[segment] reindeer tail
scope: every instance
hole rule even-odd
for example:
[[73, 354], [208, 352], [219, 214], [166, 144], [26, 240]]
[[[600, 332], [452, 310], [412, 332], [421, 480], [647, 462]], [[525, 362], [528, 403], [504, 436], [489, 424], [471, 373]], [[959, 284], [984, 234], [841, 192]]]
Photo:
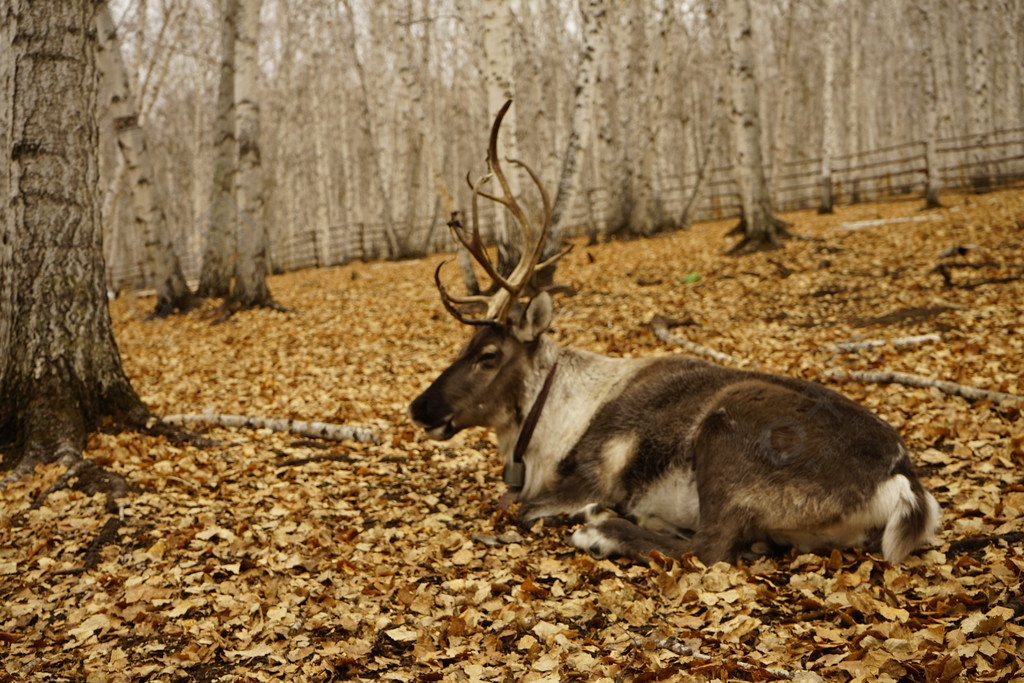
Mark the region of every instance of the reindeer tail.
[[[892, 509], [885, 527], [882, 538], [882, 551], [886, 560], [892, 563], [898, 563], [916, 548], [925, 543], [935, 534], [939, 527], [940, 509], [934, 497], [924, 489], [912, 470], [902, 476], [898, 474], [893, 480], [903, 479], [899, 488], [898, 499]], [[909, 459], [905, 465], [910, 466]]]

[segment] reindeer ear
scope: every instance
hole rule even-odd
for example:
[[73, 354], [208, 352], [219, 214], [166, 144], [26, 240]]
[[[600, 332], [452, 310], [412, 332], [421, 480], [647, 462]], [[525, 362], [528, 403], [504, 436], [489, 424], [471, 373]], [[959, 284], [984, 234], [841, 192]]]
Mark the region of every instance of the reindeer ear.
[[513, 329], [515, 335], [521, 342], [532, 342], [548, 329], [552, 320], [552, 301], [550, 295], [546, 292], [542, 292], [530, 301], [522, 315], [515, 323]]

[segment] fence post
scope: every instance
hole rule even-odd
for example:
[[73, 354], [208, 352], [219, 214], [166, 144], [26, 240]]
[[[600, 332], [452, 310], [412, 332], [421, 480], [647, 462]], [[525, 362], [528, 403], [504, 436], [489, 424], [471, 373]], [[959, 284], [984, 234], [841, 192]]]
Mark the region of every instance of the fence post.
[[941, 181], [939, 164], [937, 158], [935, 141], [933, 137], [929, 136], [925, 143], [926, 189], [926, 200], [925, 209], [940, 208], [939, 194], [941, 190]]
[[821, 180], [821, 203], [818, 210], [818, 214], [830, 214], [834, 212], [834, 198], [832, 176], [832, 171], [831, 156], [826, 152], [822, 157]]

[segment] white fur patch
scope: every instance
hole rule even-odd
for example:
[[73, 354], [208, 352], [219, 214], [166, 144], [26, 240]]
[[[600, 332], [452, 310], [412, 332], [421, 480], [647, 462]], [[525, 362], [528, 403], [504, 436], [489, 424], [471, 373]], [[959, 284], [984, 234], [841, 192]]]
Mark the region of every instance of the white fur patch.
[[635, 517], [639, 526], [661, 533], [674, 533], [679, 529], [696, 529], [700, 519], [699, 502], [699, 494], [695, 475], [691, 469], [673, 468], [648, 487], [641, 498], [627, 511]]
[[[519, 499], [527, 500], [538, 495], [556, 479], [557, 464], [581, 439], [594, 415], [600, 407], [617, 396], [628, 381], [639, 369], [652, 361], [648, 359], [616, 359], [576, 350], [561, 350], [543, 336], [541, 342], [551, 344], [544, 352], [551, 355], [546, 362], [554, 362], [556, 353], [559, 364], [547, 401], [524, 459], [527, 465], [526, 481]], [[531, 378], [526, 394], [524, 413], [528, 410], [543, 383], [544, 373], [538, 372]], [[517, 433], [502, 434], [499, 429], [499, 447], [506, 460], [510, 460]]]
[[928, 522], [924, 538], [909, 538], [902, 535], [902, 520], [917, 509], [918, 502], [908, 479], [903, 475], [897, 474], [884, 481], [866, 503], [831, 526], [818, 529], [773, 530], [769, 533], [776, 542], [793, 545], [803, 550], [810, 550], [817, 547], [847, 547], [863, 545], [872, 529], [884, 528], [881, 550], [887, 561], [897, 562], [933, 533], [938, 521], [938, 505], [929, 493], [925, 500], [928, 507]]
[[930, 493], [925, 493], [926, 520], [923, 533], [918, 537], [906, 536], [901, 527], [903, 518], [915, 511], [918, 504], [918, 500], [904, 501], [902, 509], [894, 511], [886, 526], [882, 541], [883, 556], [890, 562], [899, 562], [919, 545], [929, 540], [938, 531], [940, 512], [938, 503]]
[[598, 559], [605, 558], [619, 551], [617, 543], [613, 540], [606, 537], [594, 526], [586, 526], [579, 529], [572, 534], [570, 538], [571, 544], [577, 548], [586, 552]]
[[632, 460], [636, 450], [638, 438], [635, 432], [613, 436], [604, 443], [601, 450], [600, 474], [602, 491], [607, 497], [614, 498], [616, 493], [622, 488], [621, 483], [623, 472]]

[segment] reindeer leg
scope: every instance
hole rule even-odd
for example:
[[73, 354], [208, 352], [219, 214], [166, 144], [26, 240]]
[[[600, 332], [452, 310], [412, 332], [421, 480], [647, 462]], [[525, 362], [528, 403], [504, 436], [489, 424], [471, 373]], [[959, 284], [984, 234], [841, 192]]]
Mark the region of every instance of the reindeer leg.
[[573, 533], [570, 539], [571, 544], [597, 558], [604, 558], [614, 556], [625, 556], [641, 562], [647, 562], [652, 551], [657, 551], [668, 556], [677, 557], [694, 549], [690, 540], [663, 533], [659, 533], [637, 525], [634, 521], [620, 516], [613, 509], [594, 504], [585, 507], [581, 514], [585, 521], [585, 525]]
[[563, 527], [583, 523], [587, 521], [583, 511], [589, 507], [588, 502], [595, 500], [593, 495], [580, 495], [575, 492], [589, 490], [588, 487], [571, 482], [566, 486], [561, 486], [554, 493], [545, 494], [523, 502], [518, 512], [519, 524], [524, 528], [529, 528], [537, 521], [543, 519], [545, 527]]
[[754, 532], [754, 525], [749, 513], [744, 510], [726, 507], [722, 508], [701, 504], [701, 523], [692, 541], [692, 550], [705, 564], [709, 565], [719, 561], [734, 562], [741, 547], [761, 536]]
[[690, 539], [667, 533], [661, 533], [639, 525], [630, 519], [621, 516], [610, 508], [594, 504], [585, 507], [581, 514], [586, 524], [571, 536], [570, 541], [574, 546], [598, 558], [624, 556], [646, 563], [651, 552], [656, 551], [671, 557], [677, 557], [687, 552], [692, 552], [703, 562], [709, 565], [719, 561], [733, 562], [738, 547], [749, 538], [748, 525], [742, 513], [729, 515], [702, 526]]

